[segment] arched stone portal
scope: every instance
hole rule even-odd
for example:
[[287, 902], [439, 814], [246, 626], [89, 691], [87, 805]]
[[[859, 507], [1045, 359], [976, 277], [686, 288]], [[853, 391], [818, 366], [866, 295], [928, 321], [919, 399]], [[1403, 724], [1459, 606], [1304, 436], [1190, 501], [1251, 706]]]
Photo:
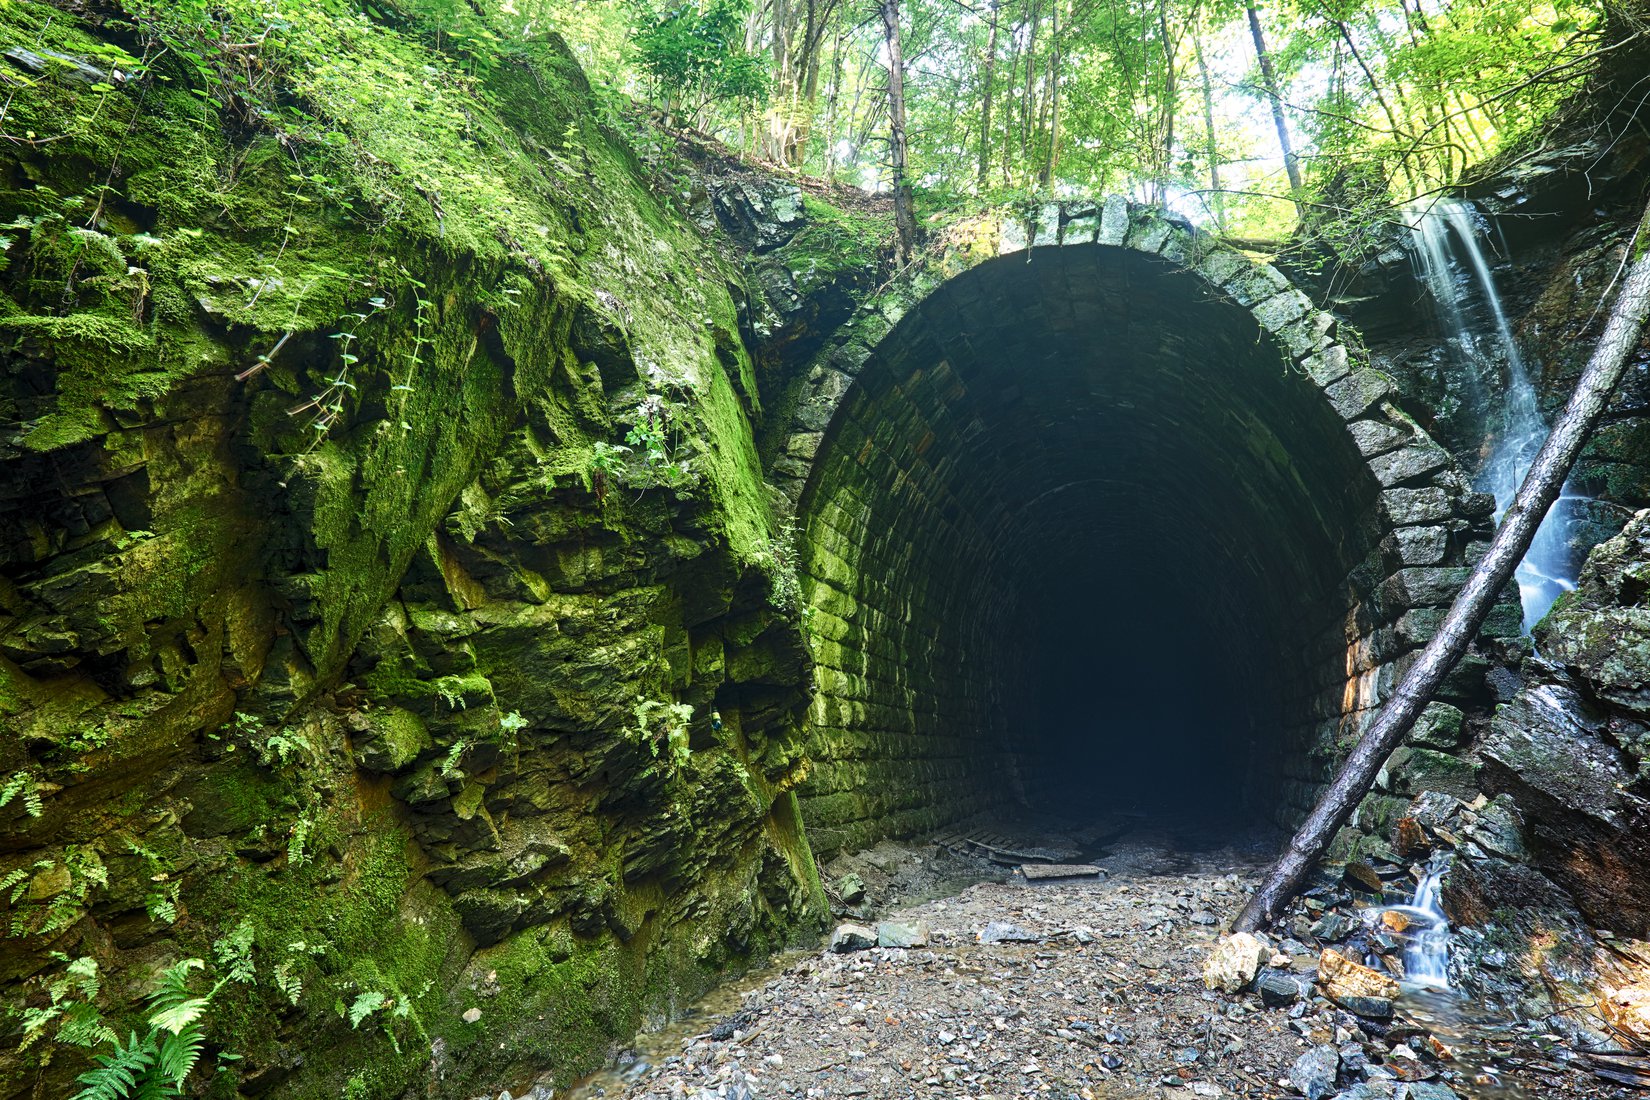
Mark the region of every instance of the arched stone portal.
[[996, 248], [943, 257], [891, 288], [821, 355], [793, 402], [772, 472], [796, 500], [818, 692], [808, 719], [813, 772], [802, 805], [815, 846], [824, 851], [930, 827], [1006, 802], [1081, 811], [1165, 804], [1288, 820], [1299, 813], [1454, 593], [1489, 509], [1442, 449], [1392, 401], [1389, 382], [1336, 339], [1336, 324], [1277, 273], [1189, 229], [1113, 200], [1104, 206], [1050, 208], [1022, 237], [1012, 223], [991, 232]]

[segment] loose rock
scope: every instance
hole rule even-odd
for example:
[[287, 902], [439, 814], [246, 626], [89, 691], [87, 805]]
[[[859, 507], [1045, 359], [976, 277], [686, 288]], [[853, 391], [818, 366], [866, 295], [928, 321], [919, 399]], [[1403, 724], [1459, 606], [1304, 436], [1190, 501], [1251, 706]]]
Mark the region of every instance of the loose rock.
[[1248, 986], [1271, 954], [1270, 947], [1256, 936], [1248, 933], [1239, 933], [1223, 939], [1212, 952], [1203, 969], [1203, 981], [1208, 988], [1235, 994]]
[[831, 937], [829, 945], [830, 950], [837, 953], [851, 952], [877, 946], [878, 942], [878, 931], [864, 925], [849, 922], [838, 925]]
[[1335, 1086], [1339, 1068], [1339, 1053], [1334, 1046], [1325, 1044], [1314, 1047], [1299, 1057], [1289, 1071], [1289, 1081], [1299, 1093], [1309, 1100], [1321, 1100], [1335, 1092]]

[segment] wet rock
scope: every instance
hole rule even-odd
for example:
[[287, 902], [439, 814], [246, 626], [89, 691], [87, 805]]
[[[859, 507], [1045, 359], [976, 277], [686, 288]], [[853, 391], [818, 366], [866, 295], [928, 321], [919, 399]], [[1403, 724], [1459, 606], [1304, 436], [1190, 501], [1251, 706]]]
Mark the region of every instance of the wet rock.
[[1399, 1087], [1402, 1091], [1394, 1095], [1396, 1100], [1459, 1100], [1458, 1094], [1442, 1083], [1430, 1081], [1424, 1082], [1411, 1082]]
[[834, 953], [845, 953], [878, 946], [878, 931], [862, 924], [847, 922], [837, 926], [830, 939], [829, 948]]
[[837, 894], [844, 903], [850, 905], [857, 905], [866, 898], [866, 885], [861, 876], [856, 873], [845, 874], [835, 882], [834, 887]]
[[1256, 990], [1267, 1007], [1278, 1008], [1290, 1006], [1303, 996], [1303, 987], [1300, 979], [1273, 969], [1268, 969], [1261, 972], [1256, 979]]
[[1039, 937], [1010, 922], [993, 921], [986, 924], [977, 936], [980, 943], [1025, 943], [1036, 942]]
[[1249, 933], [1239, 933], [1222, 939], [1210, 955], [1204, 966], [1202, 976], [1206, 987], [1228, 993], [1236, 993], [1250, 985], [1271, 954], [1270, 946], [1259, 938]]
[[1289, 1070], [1288, 1079], [1298, 1093], [1310, 1100], [1319, 1100], [1334, 1094], [1339, 1070], [1339, 1053], [1335, 1046], [1324, 1044], [1312, 1048], [1298, 1058]]
[[1361, 1082], [1337, 1095], [1334, 1100], [1395, 1100], [1398, 1085], [1390, 1080], [1373, 1080], [1366, 1082]]
[[1455, 748], [1461, 743], [1463, 714], [1460, 709], [1445, 703], [1434, 702], [1429, 704], [1416, 722], [1408, 739], [1409, 744], [1448, 751]]
[[[1318, 979], [1328, 997], [1340, 1005], [1349, 1000], [1372, 999], [1390, 1002], [1399, 996], [1399, 984], [1390, 977], [1353, 961], [1335, 950], [1325, 950], [1320, 957]], [[1387, 1015], [1391, 1015], [1389, 1002]]]
[[1388, 1020], [1394, 1016], [1394, 1005], [1391, 999], [1376, 997], [1346, 996], [1332, 999], [1341, 1007], [1358, 1016], [1376, 1020]]
[[931, 938], [931, 932], [927, 924], [921, 921], [913, 923], [891, 922], [882, 922], [877, 927], [877, 945], [886, 948], [920, 948], [928, 946]]
[[1491, 853], [1515, 861], [1527, 859], [1528, 853], [1524, 840], [1522, 816], [1515, 801], [1507, 795], [1500, 795], [1477, 811], [1477, 820], [1468, 831], [1469, 838]]
[[1603, 742], [1598, 733], [1602, 724], [1591, 717], [1574, 693], [1553, 685], [1541, 685], [1499, 709], [1492, 725], [1492, 736], [1484, 751], [1485, 759], [1514, 776], [1514, 781], [1540, 793], [1559, 805], [1613, 825], [1621, 818], [1622, 802], [1620, 787], [1627, 779], [1619, 753]]

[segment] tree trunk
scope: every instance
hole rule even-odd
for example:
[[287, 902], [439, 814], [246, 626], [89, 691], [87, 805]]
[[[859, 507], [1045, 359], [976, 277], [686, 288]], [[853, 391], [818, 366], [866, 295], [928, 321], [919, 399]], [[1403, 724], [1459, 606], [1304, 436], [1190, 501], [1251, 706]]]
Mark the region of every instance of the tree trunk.
[[1278, 916], [1308, 872], [1370, 788], [1381, 766], [1406, 735], [1438, 686], [1467, 648], [1530, 544], [1543, 517], [1560, 492], [1574, 462], [1596, 426], [1640, 338], [1650, 306], [1650, 211], [1648, 207], [1628, 248], [1628, 274], [1600, 340], [1567, 405], [1538, 454], [1482, 560], [1474, 568], [1435, 636], [1428, 642], [1284, 852], [1235, 921], [1234, 931], [1253, 931]]
[[839, 30], [835, 37], [833, 54], [832, 73], [829, 83], [826, 110], [826, 130], [825, 155], [826, 179], [835, 184], [838, 155], [837, 151], [838, 107], [844, 75], [843, 46], [843, 33]]
[[908, 263], [914, 251], [916, 232], [913, 197], [907, 174], [907, 144], [904, 90], [904, 67], [901, 42], [899, 0], [879, 0], [888, 52], [888, 98], [890, 118], [890, 151], [898, 257], [901, 264]]
[[1035, 53], [1038, 28], [1041, 18], [1041, 0], [1030, 0], [1027, 35], [1025, 76], [1020, 114], [1019, 150], [1021, 166], [1027, 174], [1022, 178], [1030, 179], [1030, 148], [1033, 113], [1032, 107], [1035, 78]]
[[1160, 0], [1158, 11], [1159, 31], [1164, 58], [1164, 80], [1160, 153], [1157, 177], [1154, 183], [1156, 204], [1167, 212], [1167, 183], [1172, 162], [1177, 102], [1175, 58], [1178, 45], [1171, 35], [1167, 18], [1168, 0]]
[[1058, 163], [1059, 127], [1060, 123], [1060, 67], [1062, 59], [1059, 14], [1061, 0], [1055, 0], [1051, 7], [1052, 15], [1049, 78], [1050, 117], [1046, 157], [1039, 176], [1041, 185], [1046, 188], [1050, 186]]
[[983, 87], [981, 124], [976, 189], [982, 193], [987, 185], [990, 163], [992, 102], [994, 94], [995, 60], [1000, 20], [999, 0], [991, 0], [989, 32], [981, 78]]
[[1211, 192], [1210, 198], [1213, 218], [1218, 232], [1225, 234], [1225, 204], [1219, 169], [1220, 163], [1217, 134], [1214, 113], [1212, 79], [1207, 65], [1201, 40], [1203, 27], [1203, 17], [1200, 10], [1197, 29], [1193, 33], [1194, 52], [1200, 75], [1204, 120], [1206, 131], [1206, 152]]
[[1302, 182], [1296, 157], [1293, 151], [1279, 87], [1271, 57], [1267, 49], [1258, 12], [1252, 3], [1246, 6], [1248, 21], [1266, 91], [1271, 102], [1273, 118], [1283, 157], [1284, 165], [1298, 214], [1305, 214], [1300, 202]]

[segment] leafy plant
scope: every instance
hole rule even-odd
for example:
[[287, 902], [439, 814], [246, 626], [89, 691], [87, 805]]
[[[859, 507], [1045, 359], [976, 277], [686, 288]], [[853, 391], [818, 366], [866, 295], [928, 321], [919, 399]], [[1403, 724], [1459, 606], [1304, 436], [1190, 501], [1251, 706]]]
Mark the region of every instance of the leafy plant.
[[797, 547], [797, 530], [794, 520], [786, 520], [770, 543], [769, 550], [771, 561], [770, 579], [771, 587], [771, 601], [776, 608], [783, 612], [793, 612], [799, 609], [801, 602], [801, 591], [799, 577], [800, 556]]
[[[65, 849], [61, 861], [49, 858], [38, 860], [30, 867], [13, 869], [0, 879], [0, 890], [11, 890], [8, 900], [13, 909], [8, 931], [12, 937], [49, 936], [68, 927], [81, 918], [92, 889], [107, 885], [108, 874], [96, 849], [89, 846], [71, 845]], [[24, 896], [42, 875], [53, 874], [38, 900], [28, 900]]]
[[462, 760], [470, 745], [467, 739], [460, 737], [452, 743], [442, 761], [438, 766], [439, 773], [443, 779], [451, 780], [463, 777]]
[[20, 800], [27, 815], [34, 818], [42, 816], [43, 804], [38, 781], [32, 773], [20, 770], [11, 774], [0, 786], [0, 808], [4, 808], [15, 799]]
[[662, 758], [673, 768], [680, 768], [686, 764], [690, 756], [688, 724], [693, 717], [693, 707], [683, 703], [651, 699], [638, 695], [632, 709], [635, 725], [627, 730], [630, 735], [648, 747], [654, 759]]
[[206, 995], [198, 996], [189, 988], [190, 974], [205, 967], [202, 959], [189, 957], [162, 971], [158, 988], [149, 997], [146, 1033], [131, 1030], [123, 1041], [105, 1025], [97, 1024], [99, 1043], [113, 1048], [95, 1056], [96, 1066], [76, 1079], [82, 1087], [73, 1100], [122, 1100], [135, 1097], [182, 1097], [184, 1084], [198, 1063], [206, 1042], [201, 1023], [215, 995], [228, 979], [220, 979]]
[[308, 848], [315, 821], [308, 811], [299, 815], [293, 824], [289, 833], [287, 847], [288, 865], [295, 868], [303, 866], [311, 861], [312, 855]]
[[161, 856], [136, 841], [127, 840], [127, 848], [131, 853], [140, 857], [144, 861], [151, 886], [145, 897], [145, 909], [152, 921], [161, 921], [167, 924], [175, 923], [178, 916], [178, 902], [181, 883], [172, 879], [170, 866]]

